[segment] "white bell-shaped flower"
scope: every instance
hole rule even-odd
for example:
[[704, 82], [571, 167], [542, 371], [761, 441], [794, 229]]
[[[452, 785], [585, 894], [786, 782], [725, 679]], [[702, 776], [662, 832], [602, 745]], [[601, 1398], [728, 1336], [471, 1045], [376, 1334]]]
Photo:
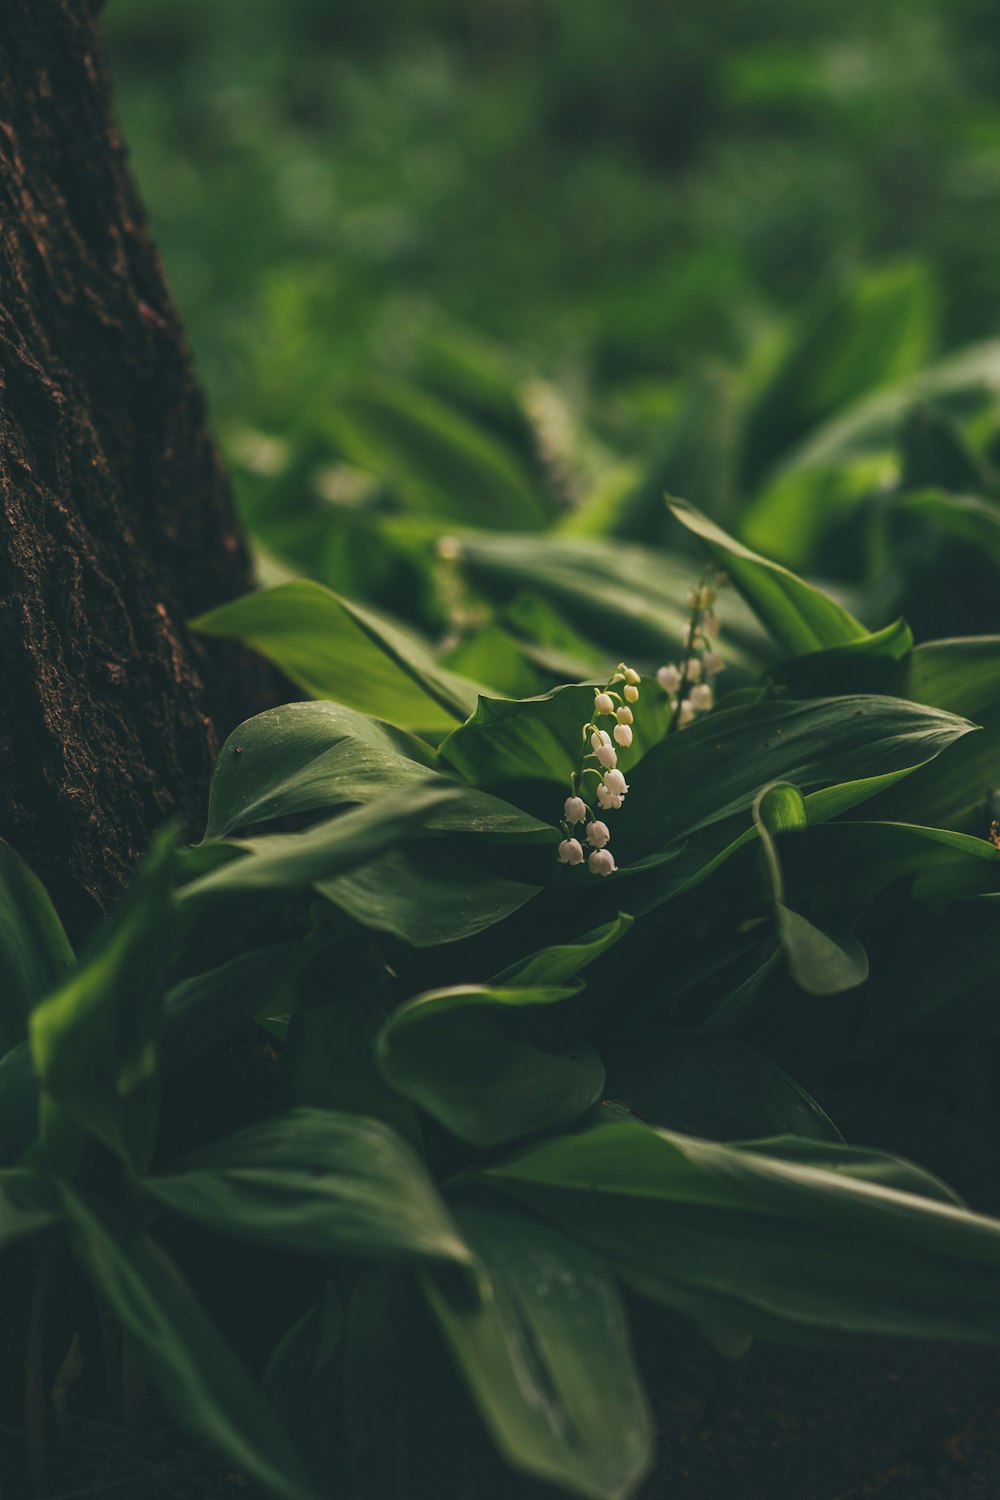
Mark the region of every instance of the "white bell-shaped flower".
[[584, 859], [584, 851], [580, 841], [574, 838], [562, 840], [558, 846], [558, 856], [559, 862], [569, 865], [580, 865]]
[[624, 794], [612, 792], [602, 784], [597, 787], [597, 798], [598, 804], [602, 810], [620, 810], [624, 800]]
[[724, 662], [721, 656], [715, 651], [709, 650], [704, 653], [703, 660], [704, 669], [709, 676], [715, 676], [724, 669]]
[[624, 796], [628, 790], [628, 785], [622, 772], [616, 769], [612, 769], [607, 771], [603, 778], [603, 786], [611, 793]]
[[595, 753], [603, 746], [611, 744], [610, 736], [607, 731], [601, 730], [595, 730], [590, 737], [591, 748]]
[[587, 842], [594, 848], [603, 849], [610, 840], [610, 831], [608, 827], [603, 821], [596, 820], [587, 824], [586, 831]]
[[681, 701], [678, 723], [682, 727], [692, 722], [695, 716], [695, 710], [690, 698], [687, 698]]
[[586, 818], [586, 806], [582, 798], [578, 796], [571, 796], [566, 799], [564, 805], [564, 815], [566, 822], [572, 825], [584, 822]]
[[595, 713], [604, 714], [610, 714], [614, 712], [614, 702], [610, 695], [605, 692], [598, 692], [595, 696], [595, 701], [594, 705]]
[[702, 674], [702, 661], [696, 657], [689, 660], [686, 666], [686, 671], [689, 682], [696, 683], [700, 681]]
[[588, 863], [591, 873], [602, 876], [606, 876], [618, 869], [610, 850], [605, 848], [595, 850], [589, 855]]
[[709, 710], [713, 705], [713, 689], [708, 683], [699, 683], [692, 688], [690, 696], [691, 705], [698, 712]]
[[675, 664], [668, 664], [660, 667], [656, 674], [656, 678], [659, 685], [669, 696], [675, 694], [682, 680], [682, 674]]
[[616, 712], [616, 717], [619, 724], [631, 725], [635, 719], [632, 710], [626, 705], [621, 705]]
[[[608, 769], [614, 769], [617, 765], [617, 753], [613, 745], [609, 744], [602, 744], [596, 751], [596, 757], [600, 765]], [[616, 738], [618, 731], [616, 730]]]
[[615, 741], [620, 747], [627, 748], [632, 744], [633, 734], [632, 728], [627, 724], [618, 724], [613, 731], [613, 736]]

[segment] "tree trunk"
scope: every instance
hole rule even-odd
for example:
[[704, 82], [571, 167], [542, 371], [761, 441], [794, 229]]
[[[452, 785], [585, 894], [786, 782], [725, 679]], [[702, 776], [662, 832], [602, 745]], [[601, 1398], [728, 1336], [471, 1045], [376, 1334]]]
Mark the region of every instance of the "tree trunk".
[[110, 87], [92, 0], [0, 0], [0, 662], [0, 831], [41, 875], [72, 931], [83, 932], [117, 893], [157, 827], [175, 812], [196, 827], [219, 735], [265, 703], [267, 677], [247, 657], [212, 654], [188, 634], [184, 621], [250, 587], [248, 561], [181, 332], [130, 176], [110, 107]]

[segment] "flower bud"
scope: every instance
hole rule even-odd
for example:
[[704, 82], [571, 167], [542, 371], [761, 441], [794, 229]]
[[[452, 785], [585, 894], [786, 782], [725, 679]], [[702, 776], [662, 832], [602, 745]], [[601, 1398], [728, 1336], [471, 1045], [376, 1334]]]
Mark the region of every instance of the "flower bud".
[[713, 706], [713, 692], [711, 686], [706, 683], [699, 683], [692, 688], [690, 696], [691, 705], [697, 711], [707, 711]]
[[605, 692], [598, 692], [595, 697], [595, 701], [594, 705], [595, 713], [604, 714], [610, 714], [614, 712], [614, 704], [613, 700], [609, 694]]
[[586, 807], [582, 798], [578, 796], [571, 796], [566, 799], [564, 805], [564, 815], [567, 822], [572, 825], [584, 822], [586, 815]]
[[623, 690], [623, 695], [626, 701], [631, 704], [638, 701], [639, 695], [638, 687], [633, 684], [627, 684]]
[[635, 687], [641, 682], [641, 675], [632, 668], [625, 668], [624, 675], [626, 684]]
[[596, 875], [607, 876], [618, 868], [610, 851], [606, 849], [596, 849], [590, 855], [588, 861], [590, 872]]
[[686, 665], [686, 672], [689, 682], [696, 683], [701, 679], [702, 671], [702, 661], [697, 658], [692, 658]]
[[616, 769], [611, 769], [606, 772], [603, 778], [603, 785], [609, 792], [624, 796], [628, 790], [628, 785], [622, 772]]
[[695, 709], [689, 697], [680, 702], [679, 726], [682, 727], [692, 722], [695, 716]]
[[675, 693], [682, 679], [682, 674], [674, 664], [661, 666], [656, 675], [657, 682], [667, 695]]
[[713, 637], [717, 637], [720, 630], [720, 623], [718, 619], [715, 615], [705, 615], [703, 619], [703, 629], [708, 636]]
[[603, 849], [610, 840], [610, 830], [603, 821], [595, 821], [587, 824], [586, 831], [587, 842], [594, 848]]
[[627, 706], [623, 705], [616, 710], [616, 717], [619, 724], [623, 724], [632, 725], [634, 717], [632, 710]]
[[632, 744], [633, 734], [632, 728], [627, 724], [618, 724], [614, 729], [613, 734], [614, 740], [620, 747], [627, 748]]
[[582, 863], [584, 858], [584, 851], [580, 842], [573, 837], [560, 842], [557, 850], [559, 862], [569, 865], [578, 865]]
[[614, 748], [611, 744], [603, 744], [596, 750], [596, 757], [602, 767], [611, 769], [617, 766], [617, 754]]

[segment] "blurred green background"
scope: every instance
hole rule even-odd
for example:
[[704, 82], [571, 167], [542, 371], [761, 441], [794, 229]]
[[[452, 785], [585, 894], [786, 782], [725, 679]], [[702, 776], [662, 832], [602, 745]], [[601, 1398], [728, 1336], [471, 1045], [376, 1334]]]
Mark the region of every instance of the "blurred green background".
[[[907, 541], [887, 532], [881, 496], [936, 487], [992, 496], [1000, 350], [988, 345], [1000, 314], [1000, 9], [980, 0], [539, 0], [110, 0], [104, 15], [126, 137], [248, 520], [273, 559], [439, 630], [450, 608], [412, 565], [414, 537], [447, 524], [669, 541], [660, 493], [669, 486], [786, 561], [867, 590], [854, 601], [870, 621], [914, 604], [923, 550], [939, 551], [931, 508], [908, 505]], [[929, 383], [843, 441], [826, 429], [840, 413], [931, 368]], [[981, 349], [962, 378], [932, 369], [942, 353], [975, 343]]]

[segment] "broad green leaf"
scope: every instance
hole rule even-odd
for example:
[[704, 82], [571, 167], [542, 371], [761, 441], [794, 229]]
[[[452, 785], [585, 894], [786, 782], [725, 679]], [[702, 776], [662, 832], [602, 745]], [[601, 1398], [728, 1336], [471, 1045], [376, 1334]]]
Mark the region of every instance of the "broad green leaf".
[[1000, 635], [926, 642], [917, 647], [887, 686], [887, 690], [909, 699], [959, 714], [982, 726], [982, 731], [958, 744], [940, 764], [928, 764], [915, 772], [911, 787], [901, 786], [882, 795], [872, 809], [877, 817], [987, 834], [991, 815], [988, 811], [990, 795], [1000, 784]]
[[791, 653], [800, 654], [841, 646], [866, 639], [868, 631], [838, 603], [781, 566], [751, 551], [685, 502], [670, 499], [670, 508], [675, 517], [703, 542], [712, 560], [728, 574], [734, 585], [778, 644]]
[[215, 839], [245, 826], [323, 808], [376, 801], [394, 793], [439, 784], [452, 790], [452, 797], [428, 815], [427, 828], [443, 832], [460, 831], [521, 840], [554, 840], [557, 832], [509, 803], [436, 774], [434, 752], [423, 742], [371, 717], [332, 702], [293, 703], [258, 715], [235, 730], [221, 750], [212, 779], [206, 838]]
[[546, 676], [530, 660], [519, 641], [493, 619], [472, 635], [465, 638], [442, 659], [445, 666], [471, 679], [481, 682], [493, 691], [514, 698], [528, 697], [543, 690], [548, 684]]
[[426, 783], [422, 788], [384, 798], [368, 806], [337, 814], [300, 833], [264, 835], [256, 838], [229, 841], [222, 847], [240, 850], [242, 857], [227, 861], [183, 886], [177, 894], [181, 907], [190, 907], [207, 899], [245, 893], [295, 891], [355, 868], [423, 828], [427, 817], [459, 794], [446, 784], [439, 787]]
[[996, 566], [1000, 566], [1000, 506], [996, 501], [975, 495], [956, 494], [939, 490], [925, 489], [902, 494], [896, 501], [896, 507], [902, 514], [914, 516], [932, 523], [948, 537], [959, 541]]
[[229, 1034], [276, 1002], [275, 997], [294, 985], [295, 975], [308, 954], [303, 943], [283, 943], [246, 953], [208, 971], [190, 977], [173, 986], [165, 996], [162, 1047], [162, 1064], [165, 1076], [181, 1070], [223, 1041]]
[[774, 904], [776, 929], [788, 961], [790, 973], [798, 986], [811, 994], [835, 994], [861, 985], [869, 975], [868, 955], [856, 938], [849, 934], [836, 937], [818, 927], [785, 904], [784, 878], [775, 838], [782, 833], [800, 833], [809, 826], [807, 806], [798, 788], [790, 783], [774, 783], [763, 789], [754, 800], [753, 815], [769, 874]]
[[494, 978], [493, 985], [522, 987], [564, 985], [576, 978], [579, 973], [626, 936], [633, 924], [633, 917], [620, 912], [615, 919], [567, 943], [540, 949], [506, 968]]
[[443, 850], [437, 843], [421, 841], [406, 848], [391, 849], [358, 869], [316, 883], [316, 890], [362, 925], [392, 934], [419, 948], [461, 940], [501, 922], [539, 893], [540, 887], [492, 874], [472, 842], [454, 839]]
[[796, 889], [805, 892], [818, 907], [858, 910], [894, 882], [906, 880], [910, 894], [917, 900], [936, 903], [960, 899], [996, 889], [1000, 876], [1000, 850], [988, 841], [950, 830], [871, 820], [837, 822], [810, 828], [806, 835], [784, 847], [784, 864]]
[[867, 953], [859, 941], [850, 933], [833, 934], [822, 929], [797, 912], [776, 902], [776, 925], [792, 976], [801, 989], [812, 995], [833, 995], [855, 988], [868, 979], [869, 965]]
[[274, 662], [285, 675], [316, 699], [330, 699], [405, 728], [436, 733], [450, 729], [473, 709], [478, 687], [440, 668], [426, 646], [402, 628], [314, 582], [302, 580], [255, 593], [221, 606], [194, 621], [192, 627], [203, 634], [239, 640]]
[[42, 884], [9, 844], [0, 839], [0, 1055], [26, 1039], [29, 1013], [42, 994], [56, 985], [73, 965], [74, 955], [59, 918]]
[[[477, 584], [504, 597], [526, 587], [556, 605], [587, 638], [606, 644], [612, 667], [624, 650], [656, 658], [658, 662], [675, 658], [688, 620], [685, 599], [697, 573], [691, 560], [632, 544], [577, 538], [492, 536], [463, 534], [460, 540], [463, 566]], [[755, 670], [774, 653], [751, 611], [736, 597], [726, 598], [724, 623], [727, 663]]]
[[796, 330], [791, 345], [749, 413], [747, 442], [752, 473], [760, 473], [776, 460], [787, 446], [816, 422], [868, 391], [899, 381], [920, 368], [930, 351], [935, 327], [938, 297], [927, 267], [913, 260], [898, 260], [863, 272], [841, 287], [823, 290]]
[[[891, 692], [914, 646], [912, 632], [904, 620], [900, 619], [881, 630], [846, 645], [796, 656], [767, 671], [769, 682], [785, 689], [794, 697], [809, 698], [862, 693]], [[912, 698], [913, 694], [901, 693], [902, 697]]]
[[605, 1099], [622, 1104], [647, 1123], [713, 1140], [739, 1140], [785, 1134], [817, 1140], [840, 1140], [839, 1131], [819, 1106], [795, 1081], [761, 1054], [728, 1037], [704, 1032], [659, 1029], [601, 1047], [606, 1071]]
[[61, 1183], [57, 1189], [70, 1224], [73, 1248], [101, 1298], [129, 1335], [136, 1356], [163, 1393], [178, 1417], [283, 1500], [319, 1500], [264, 1398], [163, 1250], [107, 1206], [78, 1197]]
[[569, 1052], [546, 1050], [525, 1038], [534, 1008], [550, 1006], [577, 993], [573, 987], [493, 988], [462, 986], [421, 995], [392, 1014], [378, 1038], [378, 1060], [384, 1076], [398, 1091], [432, 1115], [457, 1136], [485, 1148], [574, 1121], [599, 1097], [605, 1077], [600, 1059], [588, 1046]]
[[933, 406], [924, 405], [909, 411], [901, 435], [902, 459], [901, 487], [905, 492], [934, 486], [955, 495], [984, 495], [995, 492], [997, 476], [988, 463], [975, 452], [967, 440], [961, 426], [954, 416]]
[[458, 1206], [455, 1216], [489, 1276], [492, 1295], [473, 1308], [442, 1279], [429, 1272], [421, 1275], [423, 1287], [455, 1360], [498, 1447], [512, 1466], [590, 1500], [622, 1500], [633, 1493], [653, 1463], [653, 1430], [645, 1393], [632, 1357], [627, 1320], [620, 1293], [601, 1260], [577, 1242], [498, 1200], [495, 1206]]
[[276, 1248], [293, 1249], [314, 1255], [443, 1260], [467, 1266], [473, 1259], [419, 1160], [394, 1131], [380, 1121], [342, 1112], [298, 1108], [251, 1126], [172, 1165], [168, 1172], [143, 1180], [143, 1191], [161, 1204], [215, 1230]]
[[417, 514], [504, 530], [540, 526], [545, 515], [542, 501], [514, 454], [500, 441], [435, 397], [398, 380], [370, 379], [342, 397], [328, 415], [328, 425], [349, 460], [379, 474], [403, 504]]
[[707, 1296], [716, 1315], [723, 1305], [750, 1326], [791, 1335], [804, 1331], [1000, 1341], [1000, 1223], [940, 1201], [941, 1184], [906, 1166], [903, 1190], [873, 1180], [871, 1153], [865, 1152], [855, 1175], [846, 1148], [840, 1148], [837, 1170], [829, 1170], [829, 1143], [800, 1143], [793, 1159], [766, 1141], [736, 1148], [617, 1121], [568, 1137], [544, 1142], [482, 1175], [606, 1256], [627, 1280], [648, 1295], [682, 1309]]
[[854, 457], [891, 451], [895, 446], [901, 424], [912, 408], [929, 401], [948, 410], [985, 402], [993, 406], [1000, 383], [1000, 339], [972, 345], [920, 371], [899, 384], [860, 400], [815, 430], [789, 458], [782, 472], [813, 470], [837, 465]]
[[[830, 817], [879, 790], [881, 777], [895, 777], [934, 758], [976, 727], [952, 714], [894, 698], [860, 695], [807, 701], [768, 700], [741, 708], [719, 709], [652, 748], [627, 776], [631, 788], [622, 811], [616, 815], [616, 846], [629, 856], [664, 849], [676, 840], [748, 813], [760, 788], [776, 780], [788, 780], [804, 790], [819, 788], [817, 815]], [[715, 830], [725, 838], [725, 827]]]
[[[423, 1137], [415, 1108], [386, 1083], [376, 1063], [376, 1041], [394, 997], [393, 983], [385, 974], [381, 980], [337, 985], [338, 993], [324, 1004], [312, 997], [291, 1018], [283, 1061], [289, 1099], [296, 1105], [348, 1112], [382, 1120], [421, 1155]], [[316, 987], [322, 983], [320, 971], [315, 972]]]
[[159, 1049], [166, 978], [177, 935], [172, 913], [173, 836], [161, 834], [132, 887], [74, 970], [35, 1008], [30, 1017], [31, 1046], [42, 1090], [42, 1143], [51, 1152], [77, 1148], [75, 1140], [67, 1146], [67, 1132], [85, 1130], [140, 1170], [152, 1155], [158, 1115]]
[[[563, 801], [568, 792], [570, 776], [579, 769], [585, 745], [581, 728], [594, 716], [594, 684], [561, 686], [534, 698], [515, 700], [480, 697], [475, 713], [441, 742], [440, 759], [476, 787], [504, 786], [517, 782], [547, 781], [559, 784], [563, 793], [553, 793], [553, 819], [561, 818]], [[668, 714], [665, 696], [650, 684], [636, 709], [633, 746], [619, 753], [619, 763], [627, 772], [650, 747], [659, 743], [666, 729]]]

